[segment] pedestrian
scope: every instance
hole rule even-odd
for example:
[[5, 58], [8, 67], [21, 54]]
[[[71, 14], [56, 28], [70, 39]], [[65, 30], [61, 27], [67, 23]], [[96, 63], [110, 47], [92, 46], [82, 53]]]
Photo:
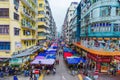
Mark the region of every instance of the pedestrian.
[[60, 47], [59, 52], [59, 56], [62, 55], [63, 51]]
[[18, 80], [17, 75], [14, 75], [13, 78], [13, 80]]
[[59, 64], [59, 59], [56, 59], [56, 64]]
[[56, 68], [53, 68], [53, 74], [57, 73], [56, 72]]
[[33, 71], [31, 69], [30, 74], [30, 80], [33, 80]]

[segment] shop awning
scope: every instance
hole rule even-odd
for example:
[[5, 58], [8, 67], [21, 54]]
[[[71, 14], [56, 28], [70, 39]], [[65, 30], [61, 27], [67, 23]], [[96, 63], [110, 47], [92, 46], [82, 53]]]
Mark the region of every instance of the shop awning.
[[103, 51], [90, 49], [91, 48], [87, 48], [82, 45], [76, 44], [78, 43], [73, 43], [74, 45], [92, 54], [103, 56], [120, 56], [120, 52], [116, 51], [112, 52]]
[[56, 59], [56, 55], [52, 54], [47, 54], [46, 59]]
[[11, 59], [9, 63], [13, 65], [14, 64], [15, 65], [20, 64], [24, 63], [23, 62], [22, 58], [15, 58]]
[[35, 52], [41, 48], [43, 46], [34, 46], [33, 48], [29, 49], [26, 50], [26, 51], [19, 53], [21, 54], [12, 55], [12, 58], [16, 58], [21, 57], [28, 56], [32, 54], [34, 54], [34, 52]]
[[72, 52], [72, 49], [65, 47], [64, 46], [64, 50], [63, 48], [64, 52]]
[[41, 56], [46, 57], [47, 54], [45, 53], [39, 53], [38, 56]]
[[45, 57], [43, 56], [36, 56], [35, 59], [45, 59]]
[[82, 58], [78, 57], [67, 57], [67, 63], [70, 64], [77, 64], [81, 62], [84, 63], [87, 61]]
[[38, 64], [49, 65], [53, 65], [55, 61], [55, 59], [36, 59], [32, 61], [31, 64]]
[[46, 51], [51, 52], [56, 52], [58, 50], [56, 49], [50, 48]]
[[64, 54], [64, 58], [70, 57], [74, 55], [73, 54], [69, 52], [64, 52], [63, 56]]

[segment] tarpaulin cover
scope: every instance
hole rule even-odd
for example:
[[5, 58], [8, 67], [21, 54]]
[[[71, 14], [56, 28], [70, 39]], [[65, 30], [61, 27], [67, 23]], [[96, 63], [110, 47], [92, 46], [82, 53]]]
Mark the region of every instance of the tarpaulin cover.
[[67, 63], [70, 64], [77, 64], [81, 62], [84, 63], [87, 61], [82, 58], [76, 57], [67, 57]]
[[56, 55], [52, 54], [48, 54], [46, 57], [46, 59], [56, 59]]
[[45, 59], [45, 57], [43, 56], [36, 56], [35, 59]]
[[42, 56], [46, 57], [47, 54], [45, 53], [39, 53], [38, 56]]
[[50, 48], [46, 51], [52, 52], [56, 52], [58, 50], [56, 49]]
[[67, 63], [70, 64], [78, 64], [79, 63], [81, 59], [79, 58], [67, 58]]
[[72, 52], [72, 49], [65, 47], [64, 46], [64, 50], [63, 48], [64, 52]]
[[56, 52], [45, 51], [47, 52], [44, 53], [49, 54], [56, 54]]
[[42, 64], [49, 65], [53, 65], [55, 61], [55, 59], [36, 59], [32, 61], [31, 64]]
[[64, 52], [64, 58], [70, 57], [74, 55], [73, 54], [69, 52]]

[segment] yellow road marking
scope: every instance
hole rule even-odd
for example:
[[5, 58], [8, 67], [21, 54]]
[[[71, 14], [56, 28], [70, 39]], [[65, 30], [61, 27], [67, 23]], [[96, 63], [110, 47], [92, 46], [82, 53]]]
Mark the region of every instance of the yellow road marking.
[[40, 75], [39, 80], [43, 80], [43, 74], [41, 74], [41, 77]]
[[79, 80], [83, 80], [82, 76], [79, 74], [78, 76]]

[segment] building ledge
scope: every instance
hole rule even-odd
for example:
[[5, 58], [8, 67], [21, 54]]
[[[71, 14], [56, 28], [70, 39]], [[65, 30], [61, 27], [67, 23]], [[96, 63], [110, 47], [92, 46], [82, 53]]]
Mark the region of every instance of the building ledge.
[[20, 39], [23, 40], [35, 40], [35, 38], [27, 38], [25, 39]]
[[88, 48], [84, 47], [86, 46], [80, 45], [80, 43], [73, 43], [73, 45], [74, 45], [92, 54], [102, 56], [120, 56], [120, 52], [118, 51], [110, 52], [99, 50], [95, 50]]

